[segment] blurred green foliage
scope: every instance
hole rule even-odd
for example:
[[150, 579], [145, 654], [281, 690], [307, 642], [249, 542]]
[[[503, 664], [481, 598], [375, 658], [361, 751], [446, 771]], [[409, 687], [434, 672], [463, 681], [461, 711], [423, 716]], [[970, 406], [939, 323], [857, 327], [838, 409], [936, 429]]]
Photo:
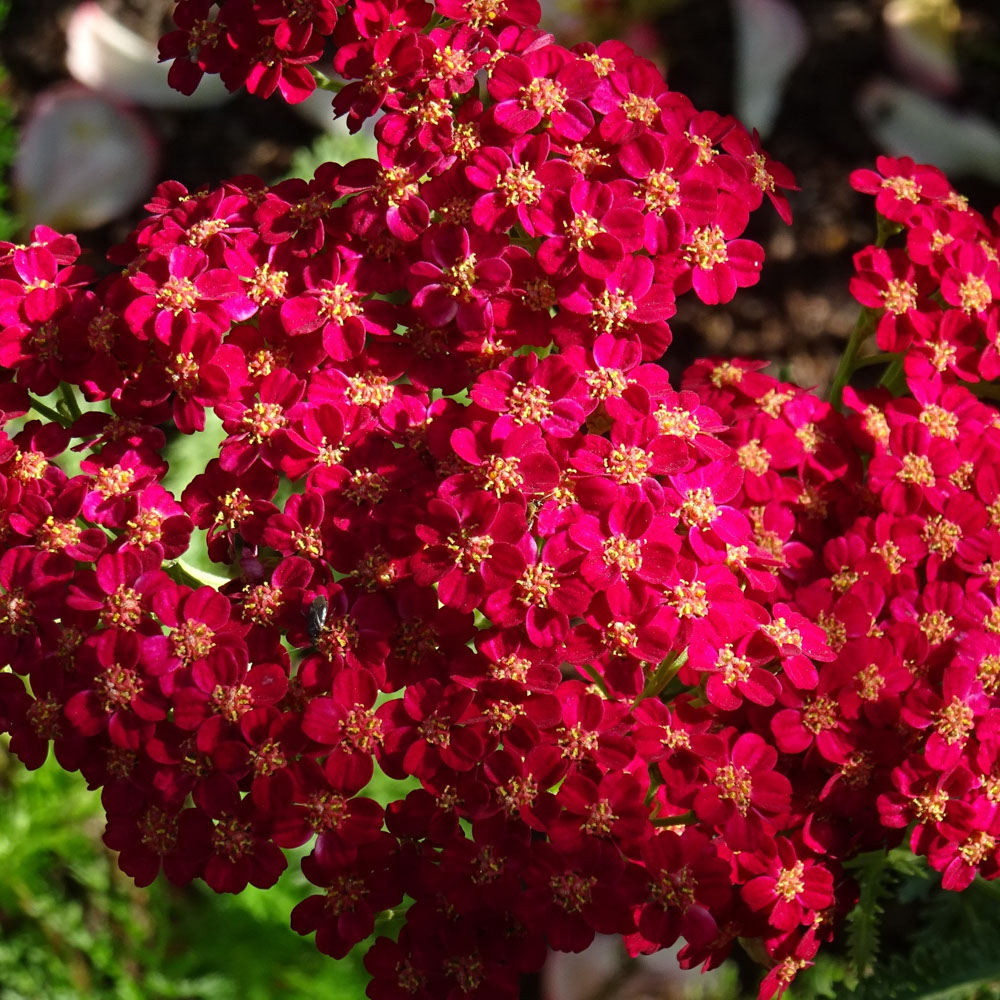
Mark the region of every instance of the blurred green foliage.
[[377, 147], [373, 137], [368, 131], [364, 130], [352, 135], [347, 130], [345, 119], [338, 119], [332, 123], [330, 131], [319, 136], [311, 146], [300, 149], [294, 155], [287, 177], [311, 180], [316, 169], [327, 162], [337, 162], [345, 165], [356, 159], [377, 158]]
[[[10, 198], [11, 194], [8, 181], [16, 150], [16, 131], [14, 125], [15, 108], [6, 95], [8, 80], [6, 72], [0, 65], [0, 240], [13, 240], [17, 230], [16, 220], [10, 209]], [[0, 30], [3, 30], [4, 23], [10, 10], [11, 0], [0, 0]]]
[[98, 793], [87, 790], [80, 775], [63, 772], [53, 760], [30, 774], [0, 745], [0, 970], [0, 1000], [274, 1000], [277, 996], [361, 998], [368, 978], [361, 963], [363, 949], [339, 963], [317, 952], [311, 939], [298, 936], [287, 923], [292, 906], [311, 892], [294, 857], [278, 884], [267, 892], [250, 888], [238, 896], [218, 896], [199, 883], [181, 890], [160, 879], [148, 889], [139, 889], [117, 869], [114, 855], [101, 844], [104, 820]]

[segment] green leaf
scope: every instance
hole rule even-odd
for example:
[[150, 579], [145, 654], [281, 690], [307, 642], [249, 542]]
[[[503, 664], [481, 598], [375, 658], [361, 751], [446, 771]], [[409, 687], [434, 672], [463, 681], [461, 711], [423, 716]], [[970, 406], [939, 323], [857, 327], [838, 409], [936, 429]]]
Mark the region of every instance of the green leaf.
[[877, 850], [860, 856], [852, 863], [859, 885], [859, 901], [847, 917], [849, 966], [854, 975], [860, 980], [872, 974], [879, 948], [880, 936], [880, 918], [883, 911], [880, 901], [888, 892], [891, 876], [891, 868], [885, 850]]

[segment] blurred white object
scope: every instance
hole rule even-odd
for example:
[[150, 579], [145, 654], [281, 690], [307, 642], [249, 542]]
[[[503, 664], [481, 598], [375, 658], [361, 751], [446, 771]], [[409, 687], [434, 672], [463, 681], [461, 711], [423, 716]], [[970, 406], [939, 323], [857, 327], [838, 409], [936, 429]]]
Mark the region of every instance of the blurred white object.
[[676, 964], [680, 945], [636, 958], [623, 975], [625, 956], [621, 940], [614, 936], [597, 935], [591, 945], [579, 953], [550, 952], [542, 971], [542, 1000], [589, 1000], [596, 995], [612, 1000], [668, 1000], [693, 1000], [735, 995], [727, 987], [733, 978], [727, 968], [719, 968], [703, 974], [699, 969], [683, 970]]
[[19, 215], [28, 229], [40, 223], [65, 231], [95, 228], [113, 220], [143, 201], [153, 187], [158, 158], [159, 140], [140, 117], [99, 94], [74, 84], [64, 84], [43, 92], [35, 99], [21, 132], [12, 177]]
[[931, 163], [950, 174], [973, 174], [1000, 184], [1000, 126], [978, 114], [957, 112], [951, 107], [900, 84], [885, 80], [876, 80], [866, 86], [859, 95], [857, 110], [872, 136], [887, 154], [896, 156], [907, 155], [919, 162]]
[[789, 0], [730, 0], [735, 36], [735, 85], [734, 103], [737, 117], [750, 129], [756, 128], [763, 137], [769, 134], [779, 113], [788, 77], [802, 58], [808, 45], [808, 36], [802, 15]]
[[147, 107], [183, 109], [193, 109], [219, 105], [231, 96], [217, 76], [205, 76], [193, 95], [187, 96], [171, 88], [167, 81], [170, 63], [159, 63], [157, 46], [120, 23], [95, 2], [88, 0], [74, 9], [67, 26], [66, 37], [67, 42], [66, 63], [68, 71], [80, 83], [116, 98]]
[[946, 96], [956, 93], [961, 83], [955, 49], [955, 35], [961, 23], [961, 13], [955, 0], [890, 0], [883, 10], [883, 20], [885, 25], [890, 57], [896, 69], [920, 89], [932, 94]]

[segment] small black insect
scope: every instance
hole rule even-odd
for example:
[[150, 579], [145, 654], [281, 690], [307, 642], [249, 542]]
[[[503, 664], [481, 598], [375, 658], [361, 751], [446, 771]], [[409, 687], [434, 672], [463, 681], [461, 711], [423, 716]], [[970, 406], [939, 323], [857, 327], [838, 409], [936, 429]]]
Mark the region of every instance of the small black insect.
[[309, 638], [314, 645], [318, 642], [319, 638], [322, 633], [328, 612], [328, 602], [325, 596], [319, 595], [313, 599], [305, 613], [307, 621], [306, 627]]

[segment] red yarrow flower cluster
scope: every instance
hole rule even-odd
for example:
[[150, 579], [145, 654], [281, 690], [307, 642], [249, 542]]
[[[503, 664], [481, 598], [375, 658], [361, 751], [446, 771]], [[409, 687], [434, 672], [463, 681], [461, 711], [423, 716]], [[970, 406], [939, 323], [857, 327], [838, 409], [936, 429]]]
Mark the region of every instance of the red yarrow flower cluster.
[[[322, 166], [313, 179], [266, 187], [245, 178], [199, 194], [164, 183], [102, 281], [79, 266], [76, 241], [40, 227], [27, 246], [0, 245], [0, 650], [0, 726], [28, 768], [49, 754], [103, 791], [109, 844], [136, 883], [201, 878], [219, 892], [274, 885], [290, 849], [312, 844], [302, 870], [317, 890], [293, 909], [292, 927], [338, 958], [372, 934], [379, 914], [411, 900], [398, 941], [379, 938], [369, 954], [370, 996], [510, 995], [551, 949], [583, 950], [597, 934], [621, 934], [633, 955], [676, 945], [684, 967], [722, 962], [737, 937], [757, 939], [773, 964], [762, 995], [784, 990], [854, 900], [844, 861], [909, 836], [952, 889], [997, 874], [1000, 504], [996, 413], [960, 383], [996, 375], [997, 226], [970, 212], [935, 170], [888, 159], [854, 181], [907, 236], [859, 255], [853, 288], [908, 394], [845, 392], [848, 414], [742, 360], [699, 360], [672, 387], [661, 365], [677, 295], [722, 303], [756, 280], [764, 254], [741, 234], [766, 195], [785, 218], [791, 178], [734, 119], [700, 111], [622, 44], [562, 48], [538, 31], [532, 0], [467, 0], [430, 5], [186, 1], [162, 49], [182, 90], [210, 71], [257, 93], [304, 97], [328, 38], [345, 85], [334, 106], [355, 128], [377, 112], [378, 159]], [[220, 431], [186, 486], [165, 478], [174, 455], [163, 426], [201, 438], [210, 422]], [[364, 793], [376, 771], [406, 788], [386, 804]]]

